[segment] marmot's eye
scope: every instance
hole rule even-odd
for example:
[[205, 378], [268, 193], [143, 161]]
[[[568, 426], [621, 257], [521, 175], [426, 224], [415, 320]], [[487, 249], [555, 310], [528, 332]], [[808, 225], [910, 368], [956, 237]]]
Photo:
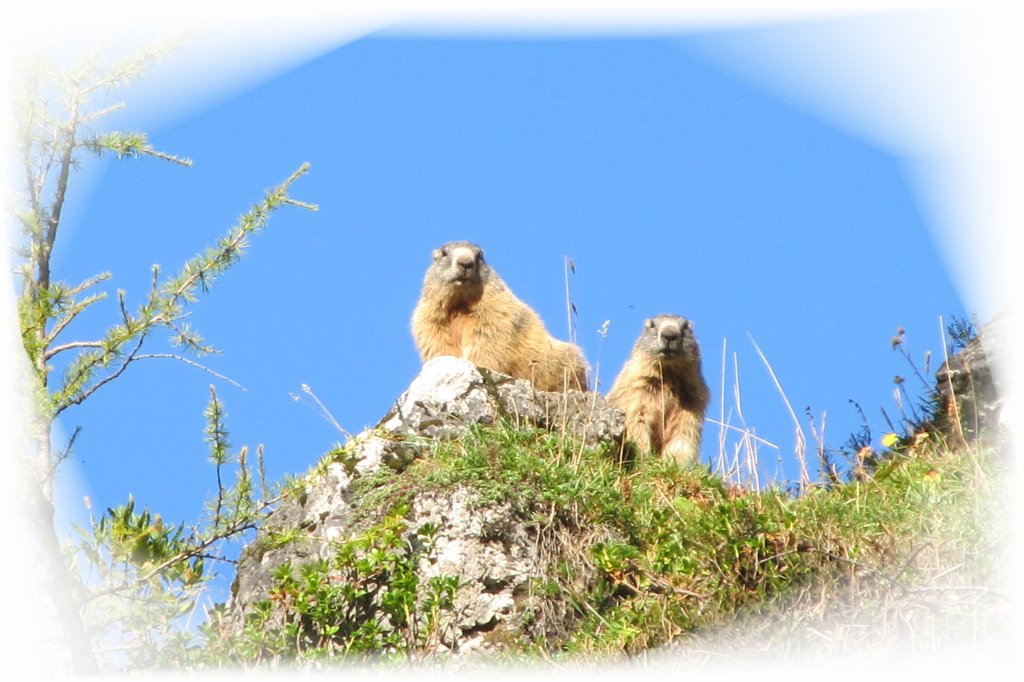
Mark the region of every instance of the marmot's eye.
[[651, 329], [655, 328], [656, 324], [654, 318], [650, 318], [645, 321], [645, 327]]

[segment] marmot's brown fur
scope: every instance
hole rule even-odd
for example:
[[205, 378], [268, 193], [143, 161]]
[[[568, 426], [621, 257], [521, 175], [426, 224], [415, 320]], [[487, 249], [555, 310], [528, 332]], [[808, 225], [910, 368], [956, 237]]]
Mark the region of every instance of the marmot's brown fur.
[[700, 351], [689, 320], [676, 315], [658, 315], [645, 321], [643, 331], [607, 396], [608, 403], [624, 411], [626, 418], [626, 439], [641, 452], [655, 452], [684, 464], [699, 461], [702, 427], [710, 392], [702, 376]]
[[412, 334], [423, 362], [441, 355], [461, 357], [479, 366], [531, 381], [536, 389], [548, 391], [587, 390], [587, 364], [580, 349], [576, 345], [556, 340], [549, 335], [541, 319], [530, 307], [515, 296], [492, 267], [485, 262], [481, 248], [470, 241], [449, 242], [433, 252], [433, 262], [426, 271], [422, 291], [411, 320]]

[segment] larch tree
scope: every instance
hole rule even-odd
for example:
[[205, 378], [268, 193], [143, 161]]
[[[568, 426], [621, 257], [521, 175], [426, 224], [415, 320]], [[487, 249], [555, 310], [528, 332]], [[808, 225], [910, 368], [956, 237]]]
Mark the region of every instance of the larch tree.
[[[205, 435], [217, 470], [218, 492], [206, 521], [191, 527], [169, 524], [147, 510], [137, 511], [134, 500], [108, 512], [89, 530], [75, 552], [70, 552], [55, 525], [54, 477], [73, 446], [77, 431], [66, 442], [54, 443], [54, 425], [60, 416], [110, 385], [140, 361], [160, 358], [206, 369], [197, 360], [212, 350], [184, 319], [189, 306], [244, 254], [251, 236], [263, 229], [277, 209], [290, 205], [315, 210], [316, 206], [290, 198], [291, 185], [309, 169], [305, 163], [251, 207], [225, 235], [169, 276], [153, 265], [151, 286], [134, 307], [124, 291], [116, 291], [118, 314], [101, 336], [75, 339], [76, 318], [109, 295], [102, 287], [112, 274], [104, 272], [77, 283], [62, 282], [51, 261], [61, 230], [68, 189], [86, 157], [147, 158], [187, 167], [191, 161], [153, 148], [144, 132], [96, 131], [105, 117], [124, 106], [120, 103], [104, 106], [94, 102], [139, 78], [151, 64], [169, 54], [173, 48], [157, 48], [111, 65], [94, 55], [69, 68], [52, 68], [42, 58], [21, 73], [22, 96], [15, 104], [15, 147], [17, 171], [21, 173], [16, 223], [18, 227], [15, 286], [22, 343], [31, 368], [33, 387], [29, 446], [14, 456], [23, 479], [23, 505], [45, 567], [43, 582], [52, 602], [67, 650], [70, 670], [80, 673], [99, 671], [94, 643], [103, 628], [116, 622], [118, 631], [135, 628], [134, 643], [154, 644], [139, 632], [156, 629], [166, 636], [174, 617], [182, 612], [207, 574], [203, 561], [210, 558], [213, 544], [253, 526], [256, 515], [274, 502], [265, 483], [256, 491], [245, 448], [234, 454], [229, 453], [221, 403], [212, 387]], [[123, 613], [98, 617], [94, 607], [106, 597], [157, 593], [166, 608], [148, 621], [134, 622]], [[156, 334], [168, 334], [177, 352], [150, 353], [146, 343]], [[81, 561], [99, 569], [100, 582], [86, 585], [79, 574]], [[233, 464], [237, 470], [237, 482], [229, 487], [220, 479], [223, 467]]]

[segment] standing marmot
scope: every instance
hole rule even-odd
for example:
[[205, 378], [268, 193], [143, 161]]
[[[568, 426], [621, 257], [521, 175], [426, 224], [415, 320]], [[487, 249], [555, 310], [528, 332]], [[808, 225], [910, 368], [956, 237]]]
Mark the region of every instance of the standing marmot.
[[658, 315], [645, 321], [643, 330], [622, 370], [607, 395], [607, 402], [624, 411], [626, 418], [626, 437], [641, 452], [651, 451], [673, 458], [681, 464], [696, 462], [699, 458], [702, 426], [710, 392], [702, 376], [700, 351], [689, 320], [676, 315]]
[[461, 357], [479, 366], [531, 381], [536, 389], [548, 391], [587, 390], [587, 364], [580, 349], [575, 345], [551, 338], [538, 314], [514, 295], [495, 271], [485, 262], [481, 247], [469, 242], [449, 242], [433, 252], [433, 261], [425, 274], [421, 296], [415, 308], [411, 323], [413, 337], [423, 361], [444, 355]]

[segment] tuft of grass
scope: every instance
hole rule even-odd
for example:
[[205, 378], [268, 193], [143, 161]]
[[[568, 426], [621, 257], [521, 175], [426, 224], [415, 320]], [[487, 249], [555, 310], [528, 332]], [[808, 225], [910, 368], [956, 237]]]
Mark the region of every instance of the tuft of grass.
[[[419, 495], [471, 490], [473, 505], [504, 508], [527, 531], [541, 564], [525, 598], [518, 631], [502, 630], [500, 661], [533, 660], [594, 664], [665, 649], [682, 658], [736, 657], [736, 652], [778, 651], [790, 657], [811, 651], [827, 656], [880, 650], [943, 653], [951, 641], [994, 642], [1010, 625], [998, 587], [1000, 551], [1007, 529], [1001, 504], [1005, 462], [998, 441], [947, 441], [941, 429], [925, 428], [922, 415], [935, 416], [937, 403], [903, 417], [904, 433], [886, 433], [876, 451], [868, 424], [848, 442], [852, 462], [845, 480], [824, 441], [825, 415], [817, 421], [806, 410], [823, 480], [811, 481], [806, 464], [806, 437], [769, 363], [757, 349], [790, 413], [797, 434], [799, 481], [791, 485], [762, 478], [757, 449], [778, 447], [759, 438], [744, 421], [736, 367], [734, 414], [721, 401], [719, 451], [713, 465], [682, 465], [647, 454], [624, 465], [615, 446], [589, 447], [567, 435], [526, 428], [506, 419], [492, 427], [474, 426], [460, 439], [425, 443], [422, 457], [398, 473], [388, 468], [353, 479], [351, 503], [363, 515], [355, 531], [387, 538], [388, 574], [374, 573], [375, 586], [409, 597], [401, 608], [419, 613], [419, 620], [393, 617], [393, 630], [378, 632], [366, 624], [330, 620], [334, 612], [314, 613], [316, 623], [327, 623], [332, 632], [358, 633], [341, 647], [336, 637], [303, 639], [305, 659], [339, 660], [356, 651], [365, 658], [379, 642], [399, 658], [425, 655], [437, 640], [440, 609], [450, 606], [456, 586], [438, 584], [434, 600], [422, 601], [395, 532]], [[245, 651], [273, 651], [274, 656], [289, 659], [292, 636], [261, 642], [266, 633], [257, 628], [244, 633], [223, 656], [245, 662]], [[308, 598], [310, 590], [323, 590], [317, 573], [286, 584], [289, 600], [315, 606], [334, 592]], [[351, 552], [340, 566], [359, 578], [363, 559]], [[347, 450], [338, 447], [326, 459], [345, 462]], [[408, 584], [390, 585], [390, 575], [403, 576]]]
[[677, 655], [706, 660], [728, 652], [773, 652], [786, 660], [813, 656], [834, 661], [838, 655], [864, 657], [880, 654], [946, 656], [958, 644], [972, 647], [972, 657], [1004, 645], [1012, 617], [1001, 589], [1000, 549], [1007, 541], [1007, 524], [1000, 501], [1005, 462], [999, 450], [988, 448], [951, 450], [937, 440], [889, 454], [871, 477], [837, 486], [815, 488], [787, 504], [791, 513], [790, 544], [775, 560], [788, 579], [782, 590], [721, 616], [699, 637], [691, 636], [673, 650]]
[[476, 495], [478, 504], [511, 503], [515, 512], [525, 518], [536, 512], [553, 508], [570, 515], [586, 507], [588, 516], [603, 521], [615, 519], [622, 514], [624, 501], [619, 487], [620, 471], [617, 463], [617, 451], [611, 446], [593, 449], [566, 440], [565, 436], [544, 431], [518, 428], [508, 421], [501, 421], [497, 427], [474, 426], [463, 439], [432, 443], [429, 453], [400, 474], [385, 472], [358, 479], [353, 484], [355, 507], [377, 508], [410, 501], [413, 496], [425, 492], [450, 491], [458, 487], [470, 487]]
[[532, 595], [553, 605], [550, 610], [570, 614], [562, 626], [516, 644], [506, 655], [540, 654], [549, 659], [569, 660], [615, 658], [685, 641], [753, 617], [788, 613], [792, 631], [838, 594], [854, 613], [853, 619], [866, 617], [856, 606], [860, 592], [874, 614], [892, 601], [891, 594], [937, 593], [954, 576], [978, 585], [979, 594], [995, 569], [991, 488], [1000, 459], [989, 450], [949, 451], [938, 439], [884, 453], [871, 477], [807, 486], [800, 496], [775, 486], [756, 490], [731, 483], [702, 466], [683, 466], [653, 457], [641, 458], [632, 469], [622, 469], [611, 449], [566, 446], [564, 437], [502, 423], [495, 428], [476, 427], [462, 440], [436, 443], [429, 455], [400, 474], [387, 473], [358, 483], [362, 506], [385, 508], [409, 502], [416, 494], [467, 487], [475, 492], [478, 505], [503, 504], [544, 544], [549, 567], [536, 582]]

